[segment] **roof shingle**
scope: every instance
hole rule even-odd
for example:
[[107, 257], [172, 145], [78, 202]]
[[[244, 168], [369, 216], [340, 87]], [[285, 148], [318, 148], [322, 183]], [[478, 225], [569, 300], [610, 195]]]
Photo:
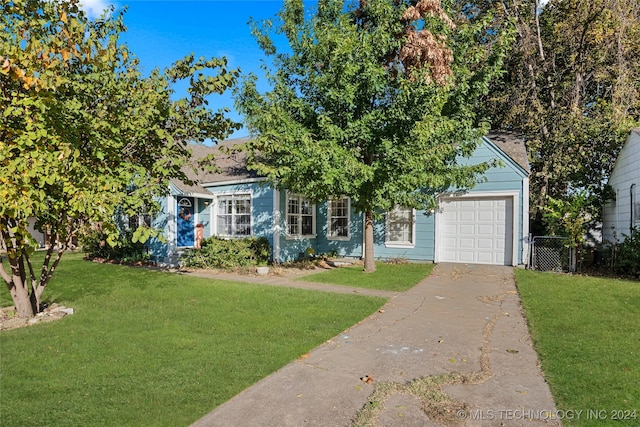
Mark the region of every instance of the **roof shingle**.
[[[249, 171], [246, 166], [246, 156], [242, 153], [226, 153], [220, 148], [232, 148], [236, 146], [245, 144], [250, 138], [238, 138], [223, 141], [212, 147], [198, 144], [190, 144], [189, 147], [192, 151], [192, 160], [188, 166], [183, 167], [183, 171], [189, 180], [194, 181], [195, 185], [189, 185], [177, 179], [172, 180], [172, 184], [176, 187], [184, 194], [207, 194], [208, 192], [202, 184], [219, 183], [228, 181], [258, 178], [258, 175], [253, 171]], [[200, 160], [210, 155], [215, 155], [215, 163], [218, 169], [216, 172], [204, 171], [197, 166], [199, 160]]]

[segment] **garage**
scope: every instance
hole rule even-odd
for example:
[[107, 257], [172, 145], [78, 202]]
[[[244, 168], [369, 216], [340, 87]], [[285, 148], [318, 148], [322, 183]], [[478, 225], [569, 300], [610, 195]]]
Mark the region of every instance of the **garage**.
[[448, 199], [441, 201], [439, 213], [439, 240], [438, 249], [440, 262], [504, 265], [512, 265], [513, 258], [514, 216], [513, 210], [514, 204], [513, 197], [464, 197]]

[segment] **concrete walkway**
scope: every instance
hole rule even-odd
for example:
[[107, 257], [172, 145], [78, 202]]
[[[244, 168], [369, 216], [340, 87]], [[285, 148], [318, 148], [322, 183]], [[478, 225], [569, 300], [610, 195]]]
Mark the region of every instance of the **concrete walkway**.
[[[247, 389], [193, 424], [197, 427], [220, 426], [441, 426], [517, 426], [562, 425], [555, 415], [556, 409], [548, 387], [541, 373], [536, 353], [533, 349], [516, 290], [512, 268], [461, 264], [438, 264], [431, 276], [409, 291], [395, 294], [380, 311]], [[294, 282], [281, 278], [253, 278], [260, 283], [379, 295], [376, 291]]]

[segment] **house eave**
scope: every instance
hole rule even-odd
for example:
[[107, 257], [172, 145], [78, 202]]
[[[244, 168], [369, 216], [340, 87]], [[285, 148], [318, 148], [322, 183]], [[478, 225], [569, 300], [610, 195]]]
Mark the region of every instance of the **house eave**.
[[489, 138], [483, 135], [482, 140], [499, 153], [506, 158], [513, 167], [520, 173], [523, 178], [527, 178], [530, 176], [530, 172], [527, 170], [514, 159], [507, 153], [503, 150]]
[[268, 179], [264, 177], [256, 177], [258, 178], [253, 178], [237, 179], [221, 181], [209, 182], [201, 183], [200, 185], [205, 188], [209, 187], [213, 187], [229, 185], [244, 184], [262, 182]]

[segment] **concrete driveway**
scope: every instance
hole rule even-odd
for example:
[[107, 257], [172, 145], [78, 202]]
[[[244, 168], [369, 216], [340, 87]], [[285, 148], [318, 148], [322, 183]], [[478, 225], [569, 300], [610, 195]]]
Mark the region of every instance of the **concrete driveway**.
[[213, 426], [422, 426], [516, 426], [561, 425], [549, 388], [542, 375], [521, 309], [512, 267], [456, 264], [439, 264], [428, 278], [409, 291], [397, 294], [378, 312], [244, 391], [193, 424], [198, 427]]

